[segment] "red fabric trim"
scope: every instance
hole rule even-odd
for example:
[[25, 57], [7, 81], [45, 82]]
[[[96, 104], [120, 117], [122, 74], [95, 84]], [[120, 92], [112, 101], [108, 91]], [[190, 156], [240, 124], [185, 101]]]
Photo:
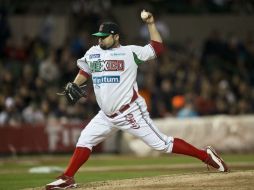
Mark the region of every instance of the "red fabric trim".
[[80, 69], [79, 71], [79, 75], [80, 74], [86, 77], [87, 79], [90, 78], [90, 75], [84, 71]]
[[[120, 113], [122, 113], [128, 109], [130, 108], [130, 104], [134, 102], [138, 97], [138, 95], [134, 88], [133, 87], [133, 92], [134, 90], [132, 98], [129, 104], [123, 105], [119, 110]], [[106, 115], [110, 118], [113, 118], [119, 115], [118, 111], [117, 113], [115, 113], [112, 115]]]
[[181, 139], [177, 138], [174, 138], [173, 147], [172, 152], [174, 153], [187, 155], [198, 158], [199, 159], [203, 161], [205, 161], [208, 157], [208, 153], [207, 155], [206, 151], [198, 149], [190, 144]]
[[163, 43], [151, 40], [151, 42], [150, 43], [154, 50], [156, 54], [156, 56], [157, 56], [161, 55], [164, 51], [165, 49]]
[[69, 177], [73, 177], [78, 170], [88, 159], [91, 153], [91, 150], [89, 148], [83, 147], [76, 147], [76, 148], [71, 159], [67, 168], [63, 175], [65, 175]]

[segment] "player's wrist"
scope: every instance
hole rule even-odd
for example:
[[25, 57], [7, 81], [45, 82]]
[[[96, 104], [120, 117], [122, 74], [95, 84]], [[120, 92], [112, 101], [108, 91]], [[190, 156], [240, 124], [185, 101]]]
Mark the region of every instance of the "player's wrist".
[[156, 23], [153, 21], [151, 22], [147, 22], [147, 25], [152, 25]]

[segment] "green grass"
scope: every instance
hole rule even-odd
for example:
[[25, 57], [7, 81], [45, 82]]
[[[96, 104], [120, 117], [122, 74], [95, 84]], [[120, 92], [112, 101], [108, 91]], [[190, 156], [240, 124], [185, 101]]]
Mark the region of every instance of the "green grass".
[[[77, 173], [76, 180], [79, 183], [83, 183], [95, 181], [110, 180], [152, 176], [176, 174], [177, 173], [185, 173], [197, 171], [204, 171], [205, 169], [203, 165], [199, 160], [185, 156], [169, 156], [165, 155], [158, 157], [151, 157], [139, 158], [132, 156], [123, 156], [101, 155], [93, 155], [86, 164], [82, 167], [80, 172]], [[60, 173], [40, 174], [31, 174], [28, 172], [29, 168], [39, 166], [57, 166], [65, 168], [69, 161], [70, 155], [66, 156], [25, 156], [13, 158], [4, 158], [0, 159], [0, 190], [9, 190], [20, 189], [43, 186], [53, 180]], [[251, 164], [250, 169], [254, 167], [254, 154], [250, 154], [242, 155], [238, 154], [234, 155], [223, 155], [223, 157], [229, 164], [244, 163]], [[179, 168], [167, 169], [168, 166], [172, 166], [176, 164], [197, 164], [200, 163], [200, 167], [196, 168]], [[126, 170], [126, 169], [95, 171], [89, 170], [89, 168], [95, 168], [110, 167], [114, 168], [120, 166], [131, 168]], [[148, 166], [144, 169], [135, 169], [135, 166]], [[239, 170], [246, 168], [234, 168]], [[165, 168], [161, 167], [165, 165]], [[157, 165], [159, 169], [155, 167]]]

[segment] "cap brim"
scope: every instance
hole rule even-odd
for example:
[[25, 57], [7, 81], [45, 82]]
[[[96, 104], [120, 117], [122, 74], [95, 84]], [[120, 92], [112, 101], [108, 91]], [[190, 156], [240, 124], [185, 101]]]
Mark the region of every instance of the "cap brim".
[[103, 37], [111, 35], [109, 34], [111, 33], [106, 33], [99, 32], [92, 34], [92, 35], [99, 37]]

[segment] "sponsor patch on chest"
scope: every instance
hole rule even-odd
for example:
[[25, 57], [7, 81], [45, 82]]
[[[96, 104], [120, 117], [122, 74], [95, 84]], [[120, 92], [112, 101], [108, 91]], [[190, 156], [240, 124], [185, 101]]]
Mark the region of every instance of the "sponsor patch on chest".
[[90, 54], [89, 56], [89, 60], [90, 59], [100, 58], [100, 54]]
[[88, 63], [89, 67], [92, 72], [96, 72], [111, 71], [124, 71], [125, 67], [124, 60], [100, 60], [100, 59], [96, 61], [91, 61]]
[[98, 85], [104, 83], [120, 83], [120, 76], [100, 76], [96, 77], [92, 77], [93, 83], [94, 85]]

